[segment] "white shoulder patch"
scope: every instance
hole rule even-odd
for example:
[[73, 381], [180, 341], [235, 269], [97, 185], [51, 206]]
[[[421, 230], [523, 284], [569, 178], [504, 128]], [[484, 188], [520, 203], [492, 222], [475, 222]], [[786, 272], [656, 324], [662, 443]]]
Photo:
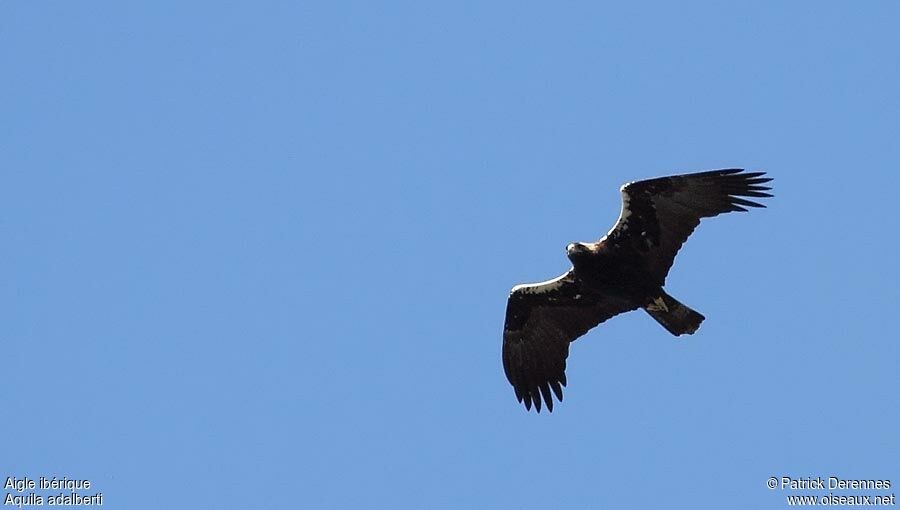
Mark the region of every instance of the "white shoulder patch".
[[630, 204], [630, 197], [625, 189], [632, 183], [628, 183], [620, 186], [620, 192], [622, 199], [622, 205], [619, 217], [613, 226], [604, 237], [604, 239], [610, 235], [614, 231], [618, 229], [624, 232], [628, 228], [628, 224], [626, 222], [631, 213], [629, 206]]
[[622, 198], [622, 206], [619, 221], [625, 221], [632, 214], [629, 208], [630, 202], [630, 196], [626, 191], [624, 185], [620, 191]]
[[516, 285], [512, 288], [511, 293], [537, 294], [541, 294], [553, 291], [558, 289], [567, 282], [568, 272], [558, 277], [547, 281], [537, 283]]

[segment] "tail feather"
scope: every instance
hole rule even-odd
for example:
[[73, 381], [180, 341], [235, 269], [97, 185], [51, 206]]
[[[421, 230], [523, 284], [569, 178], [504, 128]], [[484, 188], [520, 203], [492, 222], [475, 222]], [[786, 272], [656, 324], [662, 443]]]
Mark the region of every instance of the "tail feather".
[[699, 327], [705, 317], [701, 314], [681, 303], [661, 290], [659, 296], [644, 307], [644, 310], [663, 326], [667, 330], [675, 336], [679, 336], [683, 334], [693, 334]]

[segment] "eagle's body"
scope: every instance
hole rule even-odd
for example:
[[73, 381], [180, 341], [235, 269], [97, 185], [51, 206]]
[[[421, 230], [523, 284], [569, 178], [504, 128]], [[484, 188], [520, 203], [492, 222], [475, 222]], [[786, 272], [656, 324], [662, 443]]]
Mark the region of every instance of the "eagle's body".
[[740, 197], [770, 197], [763, 184], [771, 180], [760, 172], [744, 173], [739, 169], [728, 169], [632, 182], [621, 187], [622, 209], [619, 219], [606, 236], [594, 243], [572, 243], [567, 246], [567, 254], [573, 266], [568, 272], [552, 280], [540, 283], [514, 286], [509, 296], [503, 339], [503, 362], [505, 371], [518, 399], [530, 410], [533, 403], [539, 413], [543, 401], [552, 412], [553, 402], [551, 392], [562, 401], [562, 387], [566, 385], [565, 367], [569, 344], [595, 326], [618, 314], [642, 308], [674, 335], [693, 334], [705, 317], [675, 300], [663, 290], [666, 277], [678, 250], [702, 219], [731, 211], [746, 211], [745, 207], [765, 207]]

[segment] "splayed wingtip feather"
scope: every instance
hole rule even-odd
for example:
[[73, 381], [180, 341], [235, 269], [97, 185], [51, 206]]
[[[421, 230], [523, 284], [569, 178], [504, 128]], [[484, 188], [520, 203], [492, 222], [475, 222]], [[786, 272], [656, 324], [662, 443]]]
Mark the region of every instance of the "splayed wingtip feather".
[[552, 381], [551, 385], [551, 389], [552, 387], [554, 393], [559, 401], [562, 402], [563, 398], [562, 388], [560, 386], [559, 381]]

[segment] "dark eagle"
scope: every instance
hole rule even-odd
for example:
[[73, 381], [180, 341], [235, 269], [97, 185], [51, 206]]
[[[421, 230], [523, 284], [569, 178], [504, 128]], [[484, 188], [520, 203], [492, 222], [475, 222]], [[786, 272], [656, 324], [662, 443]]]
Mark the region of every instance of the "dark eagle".
[[705, 317], [667, 294], [663, 289], [666, 277], [680, 248], [703, 218], [763, 205], [741, 197], [771, 197], [764, 172], [743, 173], [743, 169], [725, 169], [631, 182], [621, 187], [622, 207], [618, 220], [606, 236], [593, 243], [571, 243], [565, 248], [573, 267], [563, 275], [545, 282], [514, 286], [508, 299], [503, 338], [502, 356], [505, 373], [518, 399], [529, 411], [533, 405], [539, 413], [543, 402], [550, 412], [553, 408], [552, 393], [562, 402], [562, 386], [566, 385], [565, 367], [570, 343], [604, 321], [619, 314], [642, 308], [673, 335], [693, 334]]

